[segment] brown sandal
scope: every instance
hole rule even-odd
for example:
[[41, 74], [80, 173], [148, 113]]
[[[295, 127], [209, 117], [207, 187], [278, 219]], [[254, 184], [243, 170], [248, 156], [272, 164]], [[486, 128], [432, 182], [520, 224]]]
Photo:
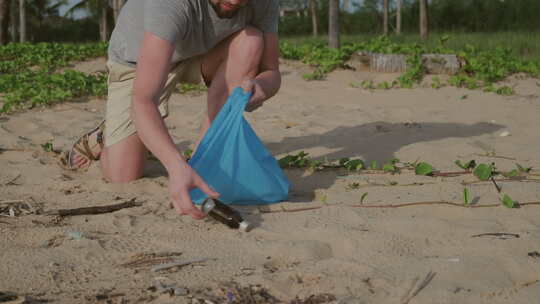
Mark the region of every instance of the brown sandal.
[[77, 167], [73, 164], [73, 158], [76, 152], [90, 161], [90, 164], [84, 168], [84, 170], [91, 164], [91, 162], [99, 160], [101, 154], [94, 154], [90, 146], [89, 141], [90, 136], [96, 132], [98, 132], [96, 141], [103, 149], [103, 134], [105, 125], [103, 120], [101, 121], [98, 126], [82, 135], [78, 140], [76, 140], [70, 150], [64, 153], [60, 159], [60, 164], [64, 169], [71, 170], [78, 170], [83, 168]]

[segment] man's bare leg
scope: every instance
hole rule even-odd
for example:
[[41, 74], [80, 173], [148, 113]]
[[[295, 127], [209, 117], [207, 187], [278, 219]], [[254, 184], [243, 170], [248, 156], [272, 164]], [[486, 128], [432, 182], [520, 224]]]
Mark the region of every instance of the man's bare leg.
[[[142, 142], [136, 133], [135, 133], [109, 147], [95, 145], [92, 150], [95, 155], [100, 157], [100, 165], [103, 177], [110, 182], [128, 182], [139, 178], [142, 176], [147, 154], [147, 150]], [[81, 155], [76, 154], [73, 161], [75, 167], [82, 168], [87, 167], [91, 161]], [[90, 141], [95, 143], [98, 131], [90, 135]]]
[[146, 158], [147, 158], [147, 150], [146, 148], [136, 133], [135, 133], [109, 147], [104, 147], [101, 153], [100, 161], [101, 169], [104, 178], [110, 182], [121, 183], [136, 180], [142, 176]]
[[255, 28], [250, 26], [234, 34], [229, 38], [219, 44], [207, 54], [203, 57], [201, 70], [204, 78], [211, 83], [208, 90], [207, 99], [207, 112], [202, 121], [198, 139], [196, 143], [196, 149], [209, 127], [211, 122], [215, 118], [234, 88], [242, 84], [243, 81], [253, 79], [258, 73], [264, 47], [263, 33]]

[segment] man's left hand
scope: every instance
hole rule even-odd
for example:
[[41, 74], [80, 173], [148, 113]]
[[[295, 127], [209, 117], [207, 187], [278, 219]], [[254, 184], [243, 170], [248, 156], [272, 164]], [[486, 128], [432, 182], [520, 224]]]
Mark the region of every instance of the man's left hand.
[[247, 105], [246, 106], [245, 111], [252, 112], [263, 105], [264, 101], [267, 99], [265, 93], [260, 85], [257, 81], [253, 79], [244, 80], [241, 85], [244, 91], [253, 93]]

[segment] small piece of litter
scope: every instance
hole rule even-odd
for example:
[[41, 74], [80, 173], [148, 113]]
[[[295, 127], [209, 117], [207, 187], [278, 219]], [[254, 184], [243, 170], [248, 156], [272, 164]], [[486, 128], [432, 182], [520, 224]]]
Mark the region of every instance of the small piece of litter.
[[174, 288], [174, 294], [177, 296], [185, 296], [189, 294], [189, 292], [186, 288], [180, 287], [176, 287], [178, 288]]
[[528, 255], [529, 257], [536, 258], [540, 258], [540, 253], [537, 251], [532, 251], [534, 252], [529, 252]]
[[506, 137], [511, 135], [512, 134], [508, 131], [505, 131], [501, 132], [499, 136], [502, 137]]
[[68, 232], [67, 233], [67, 234], [71, 239], [76, 240], [81, 240], [83, 237], [83, 233], [78, 231], [70, 231]]

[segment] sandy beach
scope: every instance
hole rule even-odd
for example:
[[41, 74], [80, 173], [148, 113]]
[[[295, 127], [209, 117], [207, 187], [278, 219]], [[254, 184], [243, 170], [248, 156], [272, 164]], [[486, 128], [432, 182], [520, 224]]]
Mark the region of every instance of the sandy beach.
[[[166, 172], [158, 162], [151, 159], [143, 179], [127, 184], [110, 184], [102, 179], [96, 163], [86, 172], [65, 171], [57, 165], [56, 153], [44, 151], [41, 145], [51, 142], [54, 148], [64, 150], [85, 130], [91, 129], [104, 115], [104, 99], [82, 99], [49, 107], [0, 116], [0, 210], [7, 205], [0, 217], [0, 298], [10, 292], [13, 303], [148, 303], [272, 303], [540, 303], [540, 205], [525, 204], [517, 210], [503, 207], [492, 181], [480, 182], [472, 173], [449, 177], [419, 176], [409, 169], [400, 173], [364, 172], [346, 174], [343, 170], [285, 169], [293, 186], [288, 201], [267, 206], [243, 206], [238, 208], [255, 227], [245, 234], [209, 219], [199, 221], [177, 215], [169, 206]], [[498, 170], [511, 171], [517, 165], [533, 168], [526, 180], [499, 181], [502, 191], [521, 203], [540, 202], [540, 135], [537, 128], [540, 115], [540, 80], [516, 75], [503, 82], [517, 92], [512, 97], [452, 87], [432, 89], [429, 76], [415, 89], [367, 90], [350, 86], [363, 80], [392, 81], [397, 74], [377, 74], [364, 71], [340, 70], [332, 72], [325, 81], [304, 81], [301, 75], [310, 69], [298, 62], [282, 62], [283, 85], [279, 93], [258, 110], [245, 116], [275, 158], [304, 151], [316, 159], [360, 158], [381, 163], [397, 157], [402, 162], [426, 161], [442, 172], [460, 171], [454, 160], [494, 163]], [[167, 124], [180, 151], [192, 147], [205, 106], [204, 94], [173, 94]], [[45, 215], [49, 210], [109, 205], [133, 200], [138, 206], [100, 215], [63, 216]], [[463, 189], [468, 188], [475, 206], [499, 204], [495, 207], [464, 208], [456, 205], [426, 204], [389, 208], [383, 206], [421, 202], [462, 202]], [[105, 70], [104, 57], [75, 66], [86, 72]], [[157, 264], [179, 260], [189, 265], [154, 272]]]

